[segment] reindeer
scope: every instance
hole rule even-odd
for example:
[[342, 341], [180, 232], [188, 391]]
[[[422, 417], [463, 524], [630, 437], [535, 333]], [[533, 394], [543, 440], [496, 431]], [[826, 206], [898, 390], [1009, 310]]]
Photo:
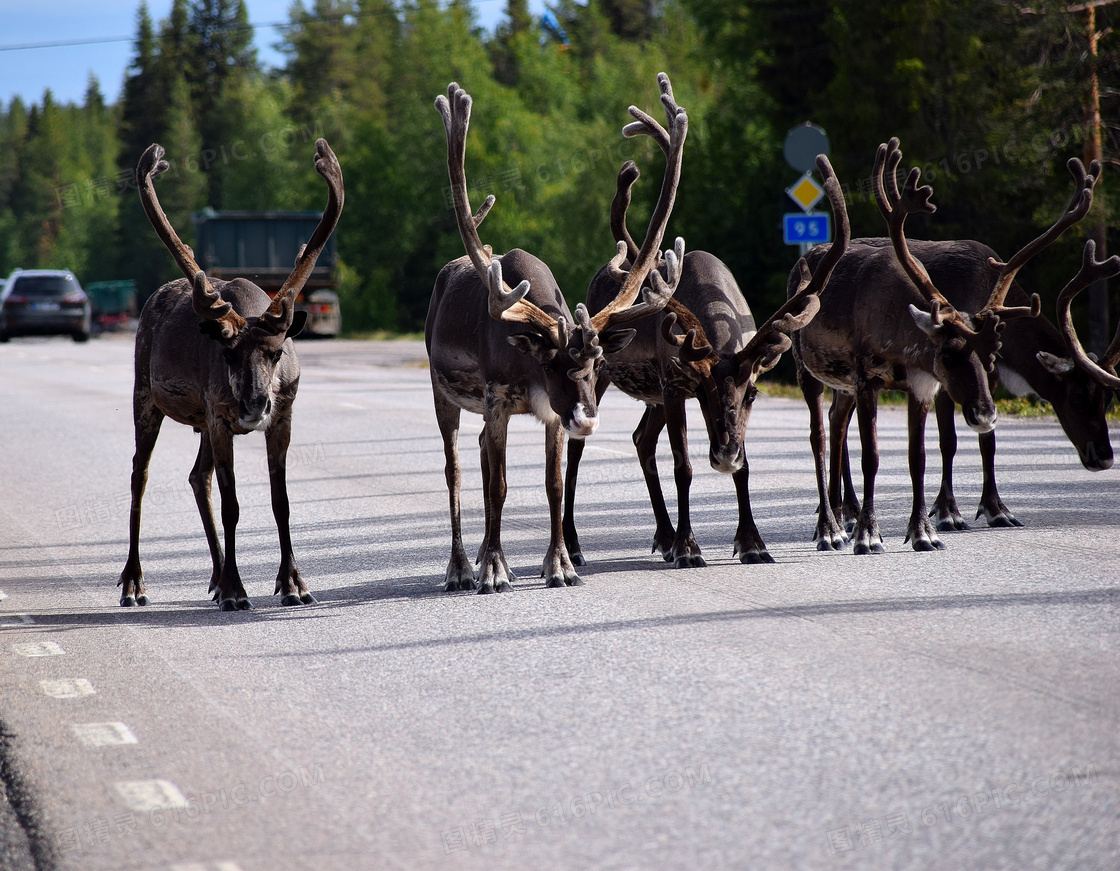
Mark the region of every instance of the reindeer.
[[[825, 482], [825, 441], [822, 397], [824, 385], [854, 396], [863, 448], [864, 500], [854, 528], [854, 553], [880, 553], [883, 549], [874, 507], [874, 482], [879, 462], [875, 429], [878, 393], [885, 388], [908, 391], [909, 463], [914, 501], [905, 539], [919, 552], [944, 548], [926, 514], [923, 486], [925, 466], [924, 429], [926, 417], [937, 392], [943, 387], [962, 408], [967, 424], [981, 434], [995, 428], [997, 415], [988, 380], [1007, 318], [1038, 314], [1040, 303], [1036, 295], [1030, 308], [1003, 306], [1004, 297], [995, 291], [975, 313], [954, 308], [911, 253], [904, 235], [904, 219], [913, 212], [933, 212], [930, 186], [917, 187], [920, 171], [913, 168], [900, 195], [894, 174], [902, 157], [896, 138], [878, 148], [874, 173], [876, 200], [888, 224], [892, 249], [855, 242], [836, 266], [818, 317], [793, 339], [798, 378], [810, 412], [810, 435], [820, 502], [815, 538], [820, 550], [843, 548], [846, 538], [834, 514]], [[838, 467], [842, 444], [834, 438], [832, 447], [833, 469]], [[810, 269], [818, 256], [809, 251]], [[889, 172], [889, 189], [884, 183], [884, 170]]]
[[1046, 364], [1068, 375], [1074, 366], [1084, 372], [1109, 394], [1120, 392], [1120, 379], [1115, 368], [1120, 362], [1120, 324], [1103, 358], [1099, 360], [1084, 350], [1072, 322], [1071, 305], [1075, 296], [1082, 290], [1098, 281], [1105, 281], [1120, 273], [1120, 257], [1114, 255], [1103, 261], [1096, 260], [1094, 239], [1086, 241], [1081, 269], [1062, 291], [1057, 302], [1057, 318], [1061, 332], [1070, 350], [1070, 357], [1049, 359]]
[[[282, 605], [312, 604], [315, 600], [301, 576], [292, 551], [285, 466], [291, 431], [292, 406], [299, 382], [299, 365], [291, 339], [305, 326], [306, 314], [292, 307], [341, 214], [344, 198], [342, 175], [338, 162], [325, 139], [316, 142], [315, 169], [328, 182], [328, 202], [320, 223], [297, 257], [295, 267], [274, 299], [246, 279], [210, 280], [171, 226], [155, 195], [153, 178], [168, 168], [163, 148], [153, 143], [142, 155], [136, 173], [142, 204], [155, 230], [187, 278], [166, 283], [147, 302], [140, 317], [136, 342], [133, 405], [136, 445], [131, 479], [130, 548], [119, 582], [122, 606], [148, 605], [139, 555], [141, 507], [151, 455], [165, 415], [200, 432], [200, 447], [190, 478], [214, 566], [208, 591], [224, 612], [252, 608], [235, 563], [235, 529], [239, 516], [234, 477], [233, 436], [264, 429], [273, 509], [279, 532], [281, 559], [274, 592], [282, 595]], [[211, 477], [216, 468], [220, 493], [225, 555], [217, 535], [211, 499]]]
[[[1008, 319], [990, 383], [992, 390], [998, 382], [1017, 395], [1036, 393], [1052, 404], [1061, 425], [1088, 470], [1095, 471], [1111, 468], [1113, 456], [1105, 414], [1112, 395], [1072, 362], [1070, 340], [1043, 317]], [[1087, 174], [1082, 162], [1073, 157], [1067, 165], [1075, 180], [1074, 193], [1065, 211], [1052, 226], [1003, 264], [990, 247], [971, 240], [910, 243], [912, 252], [953, 305], [965, 310], [978, 309], [994, 293], [1022, 307], [1035, 305], [1015, 280], [1018, 270], [1087, 214], [1101, 166], [1095, 161]], [[930, 513], [939, 531], [967, 529], [953, 493], [952, 466], [957, 444], [953, 400], [941, 390], [934, 401], [942, 459], [941, 487]], [[995, 435], [993, 431], [978, 436], [983, 469], [983, 488], [977, 514], [993, 527], [1023, 526], [1000, 499], [995, 479]], [[851, 395], [837, 393], [831, 413], [833, 443], [843, 445], [840, 473], [844, 484], [842, 511], [845, 522], [856, 517], [859, 509], [852, 485], [846, 449], [846, 432], [852, 409]], [[833, 511], [837, 510], [837, 469], [832, 470]], [[863, 239], [860, 244], [886, 247], [890, 239]]]
[[[790, 299], [759, 328], [731, 272], [719, 259], [703, 251], [691, 251], [684, 257], [677, 291], [660, 317], [647, 319], [637, 327], [637, 337], [624, 351], [607, 360], [596, 390], [600, 398], [610, 382], [648, 406], [633, 436], [655, 516], [653, 547], [677, 568], [706, 566], [691, 527], [688, 496], [693, 473], [688, 456], [685, 399], [698, 399], [709, 436], [709, 461], [713, 469], [732, 476], [737, 497], [739, 521], [732, 552], [744, 563], [773, 563], [753, 519], [749, 498], [749, 469], [744, 449], [745, 431], [756, 394], [757, 377], [772, 368], [791, 344], [789, 336], [812, 320], [832, 268], [844, 252], [850, 234], [843, 197], [827, 157], [817, 159], [838, 224], [837, 242], [811, 278], [803, 260], [791, 278]], [[621, 169], [611, 212], [611, 231], [632, 259], [637, 250], [625, 227], [625, 216], [638, 170], [630, 161]], [[658, 475], [655, 454], [660, 432], [667, 427], [673, 455], [679, 517], [675, 531], [667, 510]], [[569, 443], [565, 497], [564, 535], [573, 547], [573, 559], [584, 565], [574, 522], [575, 491], [583, 443]], [[619, 279], [608, 266], [600, 270], [588, 289], [588, 306], [592, 311], [608, 302]]]
[[[448, 168], [457, 223], [467, 255], [446, 265], [437, 276], [425, 327], [436, 416], [443, 440], [452, 532], [451, 555], [445, 578], [445, 591], [474, 589], [476, 578], [462, 542], [459, 495], [461, 476], [457, 447], [460, 413], [464, 409], [484, 416], [484, 426], [479, 438], [485, 506], [485, 536], [479, 551], [478, 593], [508, 591], [516, 579], [505, 560], [500, 537], [502, 513], [506, 493], [505, 464], [507, 423], [512, 414], [531, 413], [545, 425], [546, 491], [550, 514], [550, 542], [541, 569], [548, 588], [581, 585], [564, 540], [560, 516], [562, 452], [565, 432], [578, 441], [592, 434], [598, 426], [596, 383], [605, 356], [621, 351], [635, 334], [621, 326], [661, 310], [675, 290], [684, 241], [665, 255], [669, 265], [665, 279], [654, 269], [679, 180], [683, 147], [687, 132], [687, 114], [673, 102], [669, 80], [663, 72], [658, 78], [664, 104], [671, 109], [671, 132], [647, 124], [645, 113], [630, 109], [637, 121], [626, 130], [667, 138], [670, 153], [659, 199], [641, 249], [611, 303], [593, 316], [580, 304], [573, 317], [547, 264], [519, 248], [497, 257], [480, 240], [477, 229], [496, 200], [491, 194], [473, 215], [467, 195], [465, 150], [472, 100], [455, 82], [435, 102], [444, 122], [448, 145]], [[639, 304], [633, 304], [648, 277], [651, 283]], [[623, 251], [611, 262], [622, 271]]]

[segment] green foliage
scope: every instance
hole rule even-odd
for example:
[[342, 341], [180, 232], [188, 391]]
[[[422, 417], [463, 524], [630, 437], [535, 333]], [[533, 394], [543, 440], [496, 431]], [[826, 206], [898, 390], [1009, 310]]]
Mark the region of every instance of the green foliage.
[[[618, 167], [632, 157], [642, 171], [629, 216], [630, 230], [640, 239], [657, 194], [664, 160], [650, 140], [620, 137], [630, 103], [661, 118], [654, 75], [665, 69], [691, 121], [681, 186], [669, 234], [725, 259], [757, 314], [766, 316], [784, 297], [785, 277], [797, 254], [779, 241], [781, 213], [794, 207], [781, 191], [797, 177], [780, 155], [785, 130], [808, 119], [826, 127], [856, 235], [883, 235], [882, 220], [868, 193], [872, 158], [878, 142], [900, 135], [907, 165], [917, 165], [934, 188], [938, 212], [907, 227], [915, 237], [982, 239], [1006, 257], [1052, 221], [1070, 195], [1065, 160], [1085, 153], [1090, 136], [1084, 106], [1093, 74], [1099, 76], [1104, 118], [1114, 118], [1120, 82], [1120, 9], [1097, 9], [1098, 56], [1087, 51], [1086, 14], [1046, 0], [1027, 13], [1012, 5], [986, 2], [810, 0], [794, 5], [771, 0], [554, 0], [547, 24], [534, 21], [525, 0], [507, 0], [507, 20], [487, 35], [464, 0], [304, 0], [293, 5], [284, 35], [285, 67], [266, 75], [252, 53], [245, 0], [173, 0], [168, 18], [154, 25], [144, 4], [138, 8], [134, 53], [119, 104], [106, 107], [94, 82], [80, 106], [59, 106], [47, 93], [37, 105], [0, 107], [0, 275], [15, 266], [66, 265], [83, 278], [135, 278], [144, 297], [177, 272], [150, 228], [129, 180], [141, 153], [151, 142], [163, 143], [174, 168], [159, 180], [160, 200], [185, 241], [192, 242], [191, 212], [205, 207], [249, 209], [321, 208], [325, 191], [311, 164], [315, 138], [325, 136], [338, 153], [346, 179], [347, 207], [339, 227], [340, 291], [347, 330], [419, 330], [438, 269], [464, 252], [449, 204], [444, 131], [431, 101], [457, 80], [476, 100], [466, 164], [473, 206], [492, 192], [498, 201], [479, 233], [498, 251], [521, 247], [547, 261], [571, 304], [582, 299], [590, 277], [614, 252], [607, 219]], [[1078, 226], [1023, 272], [1023, 285], [1043, 293], [1047, 307], [1075, 267], [1087, 229]], [[1107, 172], [1088, 221], [1115, 230], [1116, 210]], [[1118, 148], [1106, 126], [1104, 157], [1115, 163]]]

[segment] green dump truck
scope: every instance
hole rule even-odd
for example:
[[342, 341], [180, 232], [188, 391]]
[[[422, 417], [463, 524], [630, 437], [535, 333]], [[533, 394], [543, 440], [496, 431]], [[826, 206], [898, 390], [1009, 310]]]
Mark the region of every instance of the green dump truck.
[[[239, 277], [251, 280], [272, 296], [276, 293], [292, 270], [300, 249], [310, 238], [323, 215], [315, 211], [274, 211], [270, 212], [220, 211], [208, 209], [191, 214], [196, 231], [195, 256], [202, 268], [211, 276], [227, 280]], [[296, 308], [307, 312], [308, 318], [304, 335], [330, 337], [337, 335], [342, 327], [337, 288], [337, 251], [333, 233], [296, 302]]]

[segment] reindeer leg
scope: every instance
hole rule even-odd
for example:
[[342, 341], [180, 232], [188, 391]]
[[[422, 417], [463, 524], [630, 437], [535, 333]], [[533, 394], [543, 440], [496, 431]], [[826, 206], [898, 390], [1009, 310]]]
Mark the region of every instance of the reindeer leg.
[[904, 542], [911, 542], [914, 551], [928, 551], [944, 549], [944, 545], [939, 539], [927, 513], [924, 492], [924, 476], [926, 463], [925, 448], [925, 426], [930, 405], [909, 394], [908, 401], [909, 447], [908, 451], [909, 469], [912, 482], [913, 498], [913, 507]]
[[[575, 566], [588, 565], [582, 553], [574, 520], [574, 509], [578, 472], [585, 445], [585, 439], [568, 439], [567, 450], [567, 464], [564, 481], [564, 505], [562, 526], [564, 539], [572, 562]], [[600, 373], [596, 386], [596, 403], [600, 403], [610, 380], [604, 373]]]
[[692, 534], [689, 507], [689, 492], [693, 474], [688, 452], [685, 412], [685, 396], [675, 392], [665, 395], [665, 418], [674, 460], [674, 475], [678, 500], [678, 521], [672, 551], [675, 568], [696, 567], [705, 567], [706, 563], [701, 556], [701, 551]]
[[882, 540], [874, 510], [874, 485], [879, 463], [877, 444], [877, 387], [857, 380], [856, 391], [856, 407], [862, 447], [861, 467], [864, 479], [864, 499], [853, 535], [853, 553], [858, 554], [874, 554], [883, 553]]
[[651, 502], [656, 524], [651, 553], [660, 551], [666, 561], [672, 561], [673, 557], [672, 549], [675, 536], [675, 530], [668, 513], [657, 471], [656, 448], [659, 436], [665, 425], [665, 410], [663, 405], [648, 405], [638, 426], [632, 435]]
[[940, 490], [930, 513], [931, 517], [936, 516], [936, 530], [941, 531], [965, 530], [969, 528], [960, 513], [955, 497], [953, 483], [953, 464], [958, 443], [955, 427], [955, 403], [945, 390], [940, 390], [934, 398], [934, 408], [938, 428], [940, 451], [942, 459], [942, 474]]
[[825, 459], [825, 443], [826, 439], [824, 425], [823, 398], [824, 385], [799, 364], [797, 375], [810, 415], [810, 440], [819, 499], [817, 523], [813, 538], [817, 543], [817, 550], [840, 550], [846, 545], [846, 538], [831, 507], [827, 491]]
[[291, 433], [291, 415], [289, 406], [282, 415], [274, 419], [265, 434], [269, 471], [272, 508], [278, 529], [281, 557], [274, 594], [281, 594], [281, 604], [287, 606], [303, 604], [312, 604], [317, 601], [303, 580], [295, 560], [290, 531], [290, 507], [286, 484], [286, 459]]
[[565, 543], [561, 513], [561, 507], [563, 494], [562, 457], [565, 433], [558, 420], [545, 427], [546, 452], [545, 483], [550, 515], [550, 544], [543, 562], [541, 576], [546, 579], [546, 587], [578, 586], [584, 584], [576, 572]]
[[221, 515], [225, 538], [225, 556], [217, 591], [214, 596], [222, 611], [247, 610], [253, 608], [238, 572], [235, 553], [235, 540], [236, 526], [239, 519], [239, 505], [236, 494], [233, 455], [233, 433], [222, 424], [218, 424], [209, 431], [221, 499]]
[[138, 390], [134, 400], [134, 415], [136, 448], [131, 479], [131, 501], [129, 531], [129, 550], [126, 562], [117, 584], [122, 587], [120, 606], [148, 605], [139, 554], [139, 540], [141, 516], [141, 505], [148, 477], [148, 467], [164, 416], [151, 402], [146, 392]]
[[511, 583], [517, 579], [508, 566], [502, 548], [500, 534], [502, 511], [507, 492], [506, 475], [506, 441], [508, 425], [508, 415], [492, 397], [488, 395], [483, 449], [484, 453], [483, 473], [485, 485], [486, 523], [485, 552], [481, 555], [478, 592], [482, 594], [512, 590]]
[[217, 533], [212, 504], [211, 481], [214, 465], [213, 454], [208, 431], [201, 431], [200, 444], [196, 462], [188, 479], [194, 493], [213, 563], [212, 575], [207, 594], [213, 594], [219, 583], [224, 559], [220, 542]]
[[451, 554], [445, 577], [445, 591], [470, 590], [475, 588], [473, 568], [462, 541], [460, 503], [461, 469], [457, 449], [461, 410], [458, 406], [441, 395], [438, 388], [434, 386], [436, 416], [443, 440], [445, 457], [445, 477], [448, 490], [452, 535]]
[[830, 465], [830, 484], [829, 495], [834, 515], [848, 533], [854, 530], [860, 507], [851, 473], [851, 465], [848, 444], [848, 436], [851, 419], [855, 408], [855, 398], [853, 394], [833, 390], [833, 402], [829, 411], [831, 444]]
[[983, 489], [979, 508], [977, 512], [977, 518], [983, 516], [990, 527], [1006, 528], [1023, 526], [1022, 522], [1013, 516], [998, 495], [995, 478], [995, 431], [978, 435], [983, 471]]
[[733, 556], [738, 556], [741, 563], [748, 564], [774, 563], [774, 559], [768, 552], [754, 521], [749, 500], [749, 467], [745, 457], [742, 468], [732, 474], [738, 504], [739, 522], [735, 537]]

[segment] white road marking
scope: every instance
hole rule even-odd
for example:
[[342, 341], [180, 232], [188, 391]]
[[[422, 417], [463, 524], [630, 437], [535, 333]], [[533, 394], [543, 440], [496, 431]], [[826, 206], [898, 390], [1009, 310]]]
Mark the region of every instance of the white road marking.
[[20, 627], [29, 625], [33, 625], [35, 621], [28, 614], [12, 614], [0, 619], [0, 628], [5, 627]]
[[243, 871], [236, 863], [228, 861], [220, 861], [213, 863], [198, 863], [178, 864], [171, 866], [170, 871]]
[[64, 699], [75, 698], [95, 694], [96, 691], [89, 680], [82, 678], [72, 679], [40, 680], [40, 685], [44, 693], [50, 697]]
[[71, 729], [83, 745], [92, 747], [137, 744], [138, 740], [124, 723], [118, 722], [97, 722], [91, 723], [72, 724]]
[[46, 641], [48, 642], [31, 642], [12, 644], [11, 648], [13, 652], [20, 656], [31, 657], [65, 655], [65, 652], [61, 646], [54, 642]]
[[173, 782], [161, 779], [157, 780], [129, 781], [118, 782], [113, 785], [122, 797], [129, 809], [134, 811], [147, 812], [157, 808], [178, 807], [183, 808], [187, 807], [187, 799]]

